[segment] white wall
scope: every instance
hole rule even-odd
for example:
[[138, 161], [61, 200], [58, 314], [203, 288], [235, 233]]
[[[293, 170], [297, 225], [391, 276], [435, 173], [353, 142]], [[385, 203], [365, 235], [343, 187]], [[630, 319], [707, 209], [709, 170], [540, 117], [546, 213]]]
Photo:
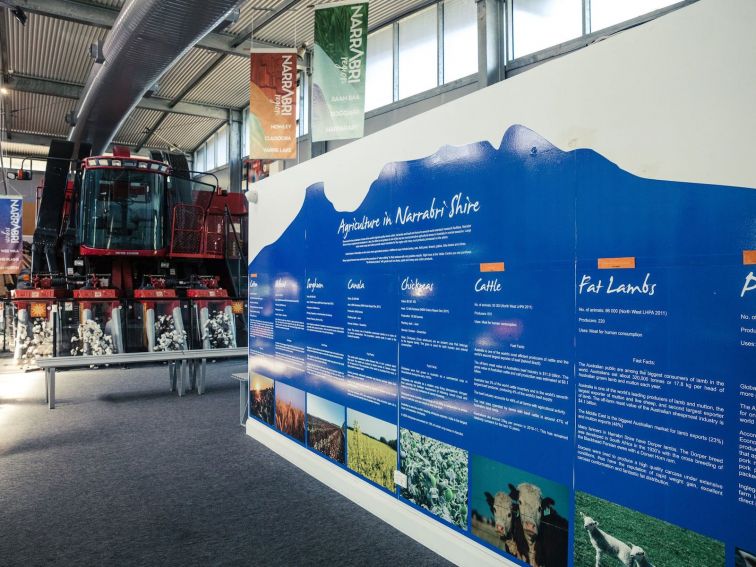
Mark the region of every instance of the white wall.
[[[756, 112], [753, 105], [756, 98], [756, 35], [751, 28], [756, 20], [756, 0], [703, 0], [687, 7], [429, 111], [268, 178], [253, 187], [259, 202], [250, 206], [250, 259], [279, 237], [300, 210], [308, 186], [321, 181], [336, 210], [349, 211], [359, 206], [384, 164], [424, 157], [434, 153], [443, 145], [464, 145], [487, 140], [497, 148], [506, 129], [515, 123], [525, 125], [564, 150], [589, 147], [636, 175], [652, 178], [756, 188]], [[359, 481], [251, 419], [246, 426], [249, 434], [375, 514], [460, 565], [512, 565], [471, 540], [461, 541], [439, 523], [410, 517], [411, 510]]]
[[524, 124], [564, 150], [584, 147], [593, 149], [634, 174], [649, 178], [750, 187], [756, 187], [756, 161], [752, 155], [756, 142], [756, 74], [754, 70], [756, 3], [752, 0], [703, 0], [687, 7], [439, 107], [299, 165], [255, 185], [260, 200], [250, 207], [250, 261], [265, 245], [275, 241], [299, 212], [307, 186], [323, 180], [327, 195], [338, 211], [354, 210], [360, 204], [384, 164], [432, 155], [441, 145], [462, 145], [487, 140], [498, 147], [505, 130], [513, 124]]

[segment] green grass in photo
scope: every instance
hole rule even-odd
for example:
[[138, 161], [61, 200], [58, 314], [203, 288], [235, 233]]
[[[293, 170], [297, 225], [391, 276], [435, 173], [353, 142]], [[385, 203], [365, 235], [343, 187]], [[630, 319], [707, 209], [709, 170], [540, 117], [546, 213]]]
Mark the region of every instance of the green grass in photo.
[[[585, 529], [581, 512], [597, 521], [599, 528], [629, 545], [637, 545], [643, 548], [648, 559], [657, 567], [725, 567], [725, 548], [722, 542], [582, 492], [576, 492], [575, 542], [574, 567], [594, 567], [596, 554]], [[621, 567], [620, 562], [605, 555], [601, 563], [602, 567]]]

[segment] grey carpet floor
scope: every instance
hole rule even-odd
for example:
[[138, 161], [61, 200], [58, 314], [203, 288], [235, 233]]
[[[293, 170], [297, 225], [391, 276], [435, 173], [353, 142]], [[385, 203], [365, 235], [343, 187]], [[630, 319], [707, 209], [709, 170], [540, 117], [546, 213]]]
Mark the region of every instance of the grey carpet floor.
[[[43, 403], [41, 373], [19, 376], [0, 375], [0, 566], [62, 565], [276, 565], [295, 566], [320, 565], [449, 565], [444, 560], [310, 477], [246, 435], [238, 423], [238, 383], [230, 379], [230, 373], [246, 371], [244, 364], [227, 362], [208, 365], [207, 394], [180, 398], [168, 392], [167, 371], [163, 366], [62, 372], [57, 376], [57, 409], [49, 411]], [[12, 394], [19, 379], [33, 381], [33, 389], [22, 396]]]

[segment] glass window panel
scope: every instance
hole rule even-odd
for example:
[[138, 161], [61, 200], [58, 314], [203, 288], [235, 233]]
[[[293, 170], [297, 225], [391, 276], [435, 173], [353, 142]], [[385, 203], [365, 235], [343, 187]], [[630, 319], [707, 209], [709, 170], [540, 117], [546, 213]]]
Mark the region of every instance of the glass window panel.
[[46, 161], [40, 160], [33, 160], [33, 168], [32, 166], [33, 171], [37, 171], [44, 172], [46, 168]]
[[438, 86], [437, 10], [435, 5], [430, 8], [417, 13], [399, 22], [399, 99], [405, 98]]
[[297, 75], [296, 99], [297, 103], [297, 117], [296, 121], [297, 127], [297, 136], [304, 136], [306, 129], [306, 122], [304, 110], [305, 110], [304, 103], [305, 83], [304, 85], [305, 77], [301, 70]]
[[87, 215], [81, 215], [80, 235], [82, 244], [92, 248], [114, 250], [159, 250], [165, 246], [163, 225], [165, 201], [164, 195], [165, 183], [163, 176], [152, 172], [114, 169], [93, 169], [86, 172], [82, 183], [81, 202], [86, 205]]
[[216, 138], [214, 134], [206, 143], [206, 170], [209, 171], [213, 170], [216, 166], [216, 145], [215, 140]]
[[630, 2], [626, 0], [591, 0], [591, 30], [596, 31], [636, 17], [670, 5], [675, 3], [680, 0], [634, 0]]
[[217, 134], [216, 143], [216, 167], [220, 167], [226, 165], [228, 162], [228, 128], [224, 126]]
[[582, 0], [513, 0], [514, 4], [513, 17], [514, 58], [520, 57], [558, 44], [582, 35]]
[[17, 170], [22, 169], [20, 168], [25, 167], [27, 169], [29, 168], [30, 164], [31, 163], [27, 160], [25, 163], [22, 159], [18, 158], [11, 158], [11, 168]]
[[368, 36], [367, 51], [367, 66], [365, 100], [365, 110], [368, 111], [393, 102], [393, 26], [388, 26]]
[[11, 158], [7, 157], [3, 157], [2, 159], [3, 165], [6, 169], [10, 169], [11, 167]]
[[206, 171], [205, 148], [204, 144], [199, 148], [198, 148], [195, 154], [195, 159], [194, 170], [198, 172], [202, 172]]
[[450, 82], [477, 72], [478, 61], [477, 8], [474, 0], [445, 0], [444, 5], [444, 82]]
[[297, 77], [297, 88], [296, 92], [297, 100], [297, 136], [305, 136], [309, 131], [308, 125], [309, 109], [309, 86], [306, 73], [299, 71]]
[[309, 88], [310, 88], [306, 73], [301, 72], [299, 73], [300, 79], [300, 87], [299, 102], [300, 106], [299, 115], [300, 119], [299, 128], [299, 135], [307, 135], [309, 132]]

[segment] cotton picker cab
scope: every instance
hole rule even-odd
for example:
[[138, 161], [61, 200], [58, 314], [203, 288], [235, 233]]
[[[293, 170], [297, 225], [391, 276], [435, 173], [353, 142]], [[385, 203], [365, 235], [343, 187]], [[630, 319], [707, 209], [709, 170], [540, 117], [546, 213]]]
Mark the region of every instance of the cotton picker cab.
[[129, 149], [115, 146], [113, 155], [88, 156], [89, 148], [81, 145], [77, 159], [73, 159], [73, 143], [54, 141], [50, 149], [34, 235], [30, 273], [21, 277], [14, 294], [19, 324], [16, 358], [44, 357], [52, 348], [39, 349], [39, 344], [54, 344], [57, 355], [147, 351], [240, 346], [246, 344], [245, 300], [246, 292], [246, 247], [241, 237], [246, 234], [246, 202], [242, 194], [228, 194], [219, 187], [192, 180], [185, 156], [153, 152], [150, 158], [130, 155]]

